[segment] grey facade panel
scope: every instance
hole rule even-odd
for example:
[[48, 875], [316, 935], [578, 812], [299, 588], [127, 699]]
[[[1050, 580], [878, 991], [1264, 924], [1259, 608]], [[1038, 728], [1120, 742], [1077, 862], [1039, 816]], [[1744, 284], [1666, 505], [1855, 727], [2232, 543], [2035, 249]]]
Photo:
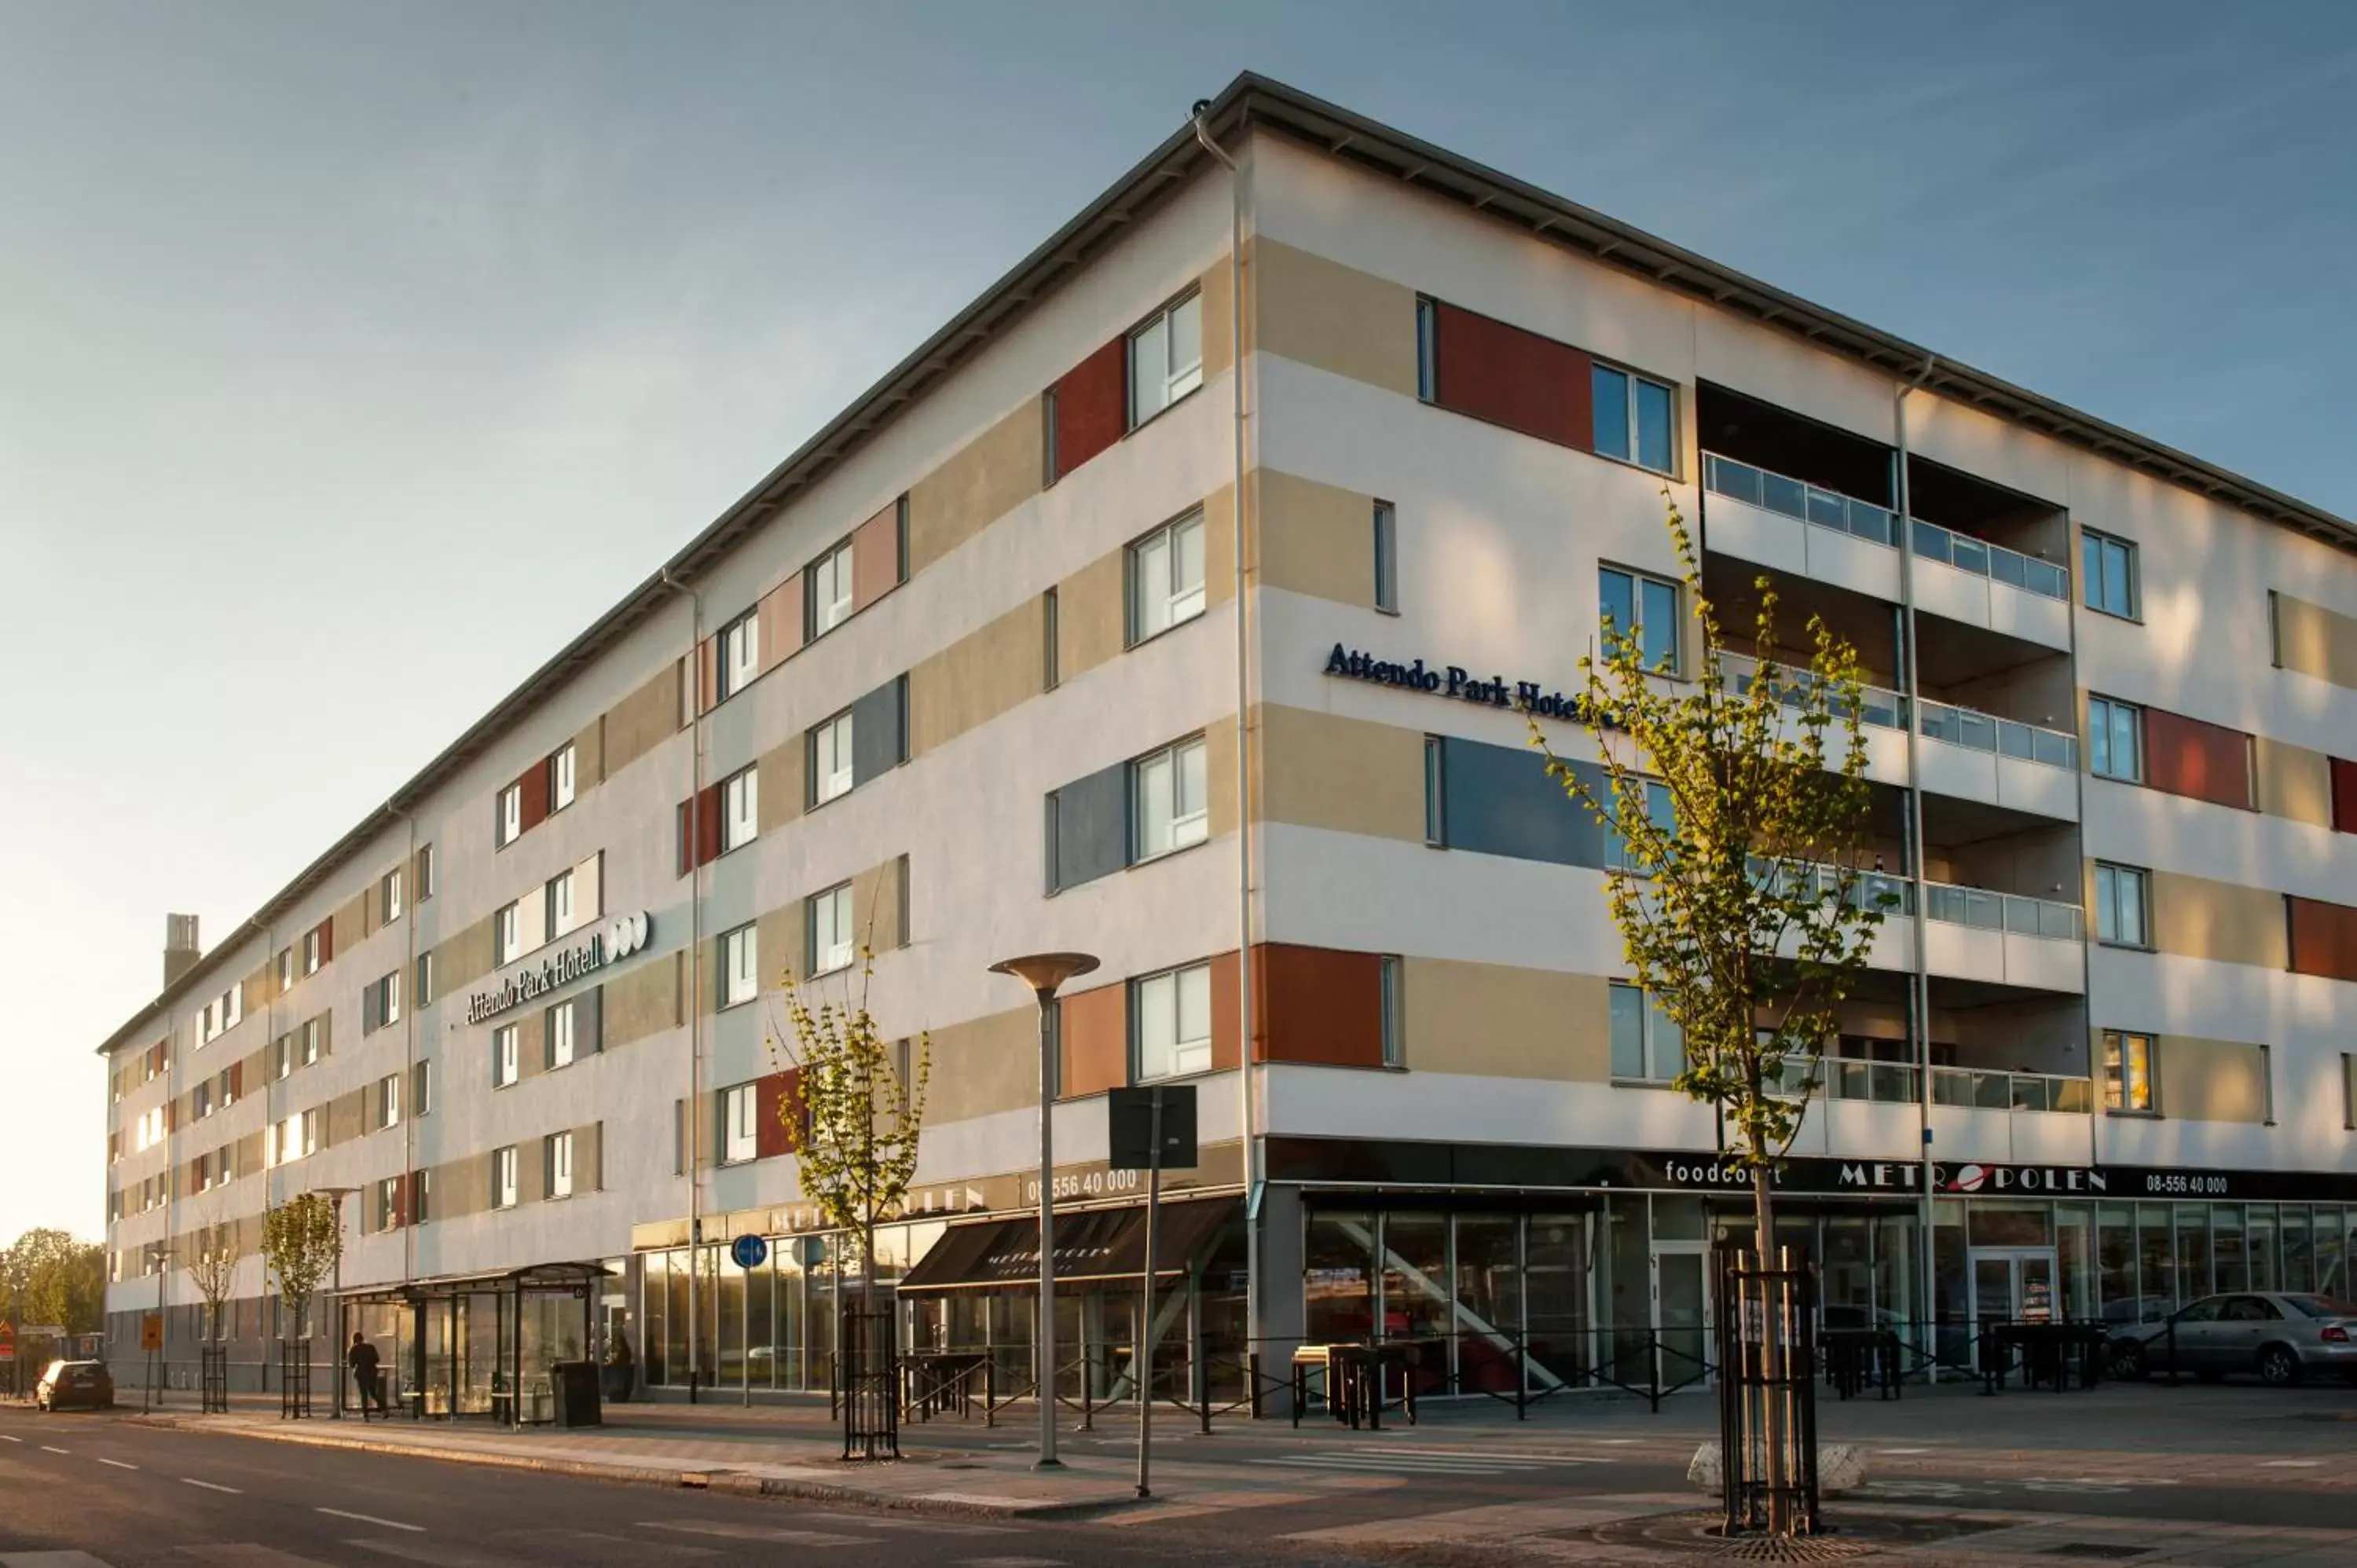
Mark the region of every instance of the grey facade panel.
[[863, 785], [905, 762], [907, 756], [906, 697], [907, 676], [897, 677], [859, 699], [853, 706], [854, 788]]
[[1125, 868], [1128, 862], [1129, 838], [1128, 804], [1128, 764], [1125, 761], [1062, 787], [1052, 798], [1049, 818], [1049, 885], [1051, 891], [1076, 886]]
[[[1602, 829], [1546, 770], [1544, 758], [1532, 749], [1494, 746], [1450, 736], [1443, 742], [1444, 825], [1449, 848], [1600, 869], [1604, 864]], [[1569, 765], [1590, 787], [1602, 787], [1602, 770], [1595, 765], [1575, 760]]]

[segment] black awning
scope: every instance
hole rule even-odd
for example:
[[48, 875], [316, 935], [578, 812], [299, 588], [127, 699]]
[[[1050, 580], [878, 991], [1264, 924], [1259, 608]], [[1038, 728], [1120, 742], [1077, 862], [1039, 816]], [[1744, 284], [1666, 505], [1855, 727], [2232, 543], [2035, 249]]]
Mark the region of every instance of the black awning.
[[[1036, 1286], [1039, 1269], [1038, 1222], [1035, 1216], [964, 1222], [952, 1225], [909, 1273], [898, 1288], [902, 1295], [963, 1289], [1020, 1289]], [[1059, 1285], [1135, 1281], [1144, 1270], [1146, 1216], [1143, 1205], [1058, 1215], [1055, 1229], [1056, 1275]], [[1225, 1222], [1241, 1213], [1241, 1198], [1224, 1197], [1167, 1202], [1160, 1206], [1156, 1240], [1157, 1276], [1184, 1274], [1198, 1262]]]

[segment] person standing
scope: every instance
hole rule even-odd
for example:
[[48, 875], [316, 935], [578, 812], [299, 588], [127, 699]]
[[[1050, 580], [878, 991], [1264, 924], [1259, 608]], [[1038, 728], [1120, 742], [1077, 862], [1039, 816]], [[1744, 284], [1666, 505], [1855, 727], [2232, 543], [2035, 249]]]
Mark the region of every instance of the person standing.
[[356, 1330], [347, 1359], [359, 1392], [361, 1408], [364, 1423], [368, 1420], [371, 1401], [379, 1413], [391, 1417], [382, 1387], [379, 1353], [366, 1340], [362, 1332]]

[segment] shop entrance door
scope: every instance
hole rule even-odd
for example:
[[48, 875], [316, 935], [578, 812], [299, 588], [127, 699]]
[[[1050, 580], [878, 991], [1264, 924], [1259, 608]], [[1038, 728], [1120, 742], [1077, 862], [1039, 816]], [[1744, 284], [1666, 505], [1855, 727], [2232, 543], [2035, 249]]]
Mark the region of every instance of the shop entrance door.
[[1664, 1388], [1705, 1382], [1710, 1364], [1710, 1294], [1707, 1273], [1708, 1253], [1707, 1243], [1654, 1242], [1652, 1252], [1652, 1305], [1659, 1382]]
[[1973, 1337], [1976, 1362], [1986, 1331], [2001, 1324], [2051, 1322], [2057, 1317], [2057, 1251], [2050, 1248], [1974, 1249], [1968, 1253], [1972, 1282]]

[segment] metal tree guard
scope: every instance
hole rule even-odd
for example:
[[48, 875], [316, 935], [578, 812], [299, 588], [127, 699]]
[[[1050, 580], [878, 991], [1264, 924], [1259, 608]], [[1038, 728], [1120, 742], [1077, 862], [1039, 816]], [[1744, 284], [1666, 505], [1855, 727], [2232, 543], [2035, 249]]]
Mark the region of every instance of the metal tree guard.
[[871, 1308], [863, 1304], [848, 1304], [843, 1308], [840, 1320], [845, 1386], [844, 1459], [899, 1459], [898, 1431], [899, 1395], [894, 1311], [889, 1307]]
[[1814, 1406], [1815, 1348], [1813, 1273], [1786, 1248], [1778, 1248], [1773, 1265], [1764, 1265], [1757, 1253], [1731, 1249], [1721, 1252], [1717, 1285], [1720, 1375], [1722, 1497], [1727, 1535], [1814, 1536], [1821, 1529]]

